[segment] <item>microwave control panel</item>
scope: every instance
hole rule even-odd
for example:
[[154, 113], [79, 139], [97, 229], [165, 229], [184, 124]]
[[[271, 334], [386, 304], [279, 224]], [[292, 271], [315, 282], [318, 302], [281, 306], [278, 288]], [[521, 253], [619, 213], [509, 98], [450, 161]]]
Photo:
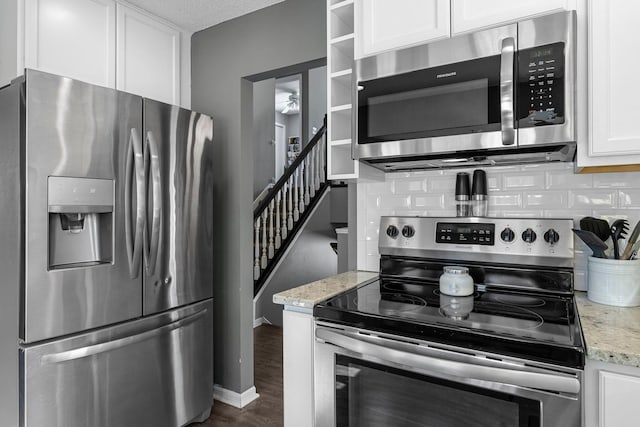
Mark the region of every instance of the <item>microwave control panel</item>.
[[560, 124], [564, 123], [564, 42], [556, 43], [518, 51], [518, 97], [519, 101], [518, 110], [518, 124], [520, 128]]

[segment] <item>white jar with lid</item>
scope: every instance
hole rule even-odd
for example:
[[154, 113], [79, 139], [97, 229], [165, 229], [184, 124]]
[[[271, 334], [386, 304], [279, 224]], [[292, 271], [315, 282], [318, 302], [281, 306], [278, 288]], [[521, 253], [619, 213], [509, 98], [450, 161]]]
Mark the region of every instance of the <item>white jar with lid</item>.
[[439, 283], [439, 289], [442, 294], [453, 296], [468, 296], [474, 294], [474, 283], [473, 278], [469, 275], [467, 267], [455, 266], [443, 266], [444, 273], [440, 276]]

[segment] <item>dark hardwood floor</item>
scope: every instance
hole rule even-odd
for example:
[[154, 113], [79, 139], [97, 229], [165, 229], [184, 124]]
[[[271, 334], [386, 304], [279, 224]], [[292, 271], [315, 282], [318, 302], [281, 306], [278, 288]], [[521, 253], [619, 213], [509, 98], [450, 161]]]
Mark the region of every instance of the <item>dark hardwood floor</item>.
[[283, 393], [282, 370], [282, 328], [270, 325], [262, 325], [254, 329], [254, 373], [256, 389], [260, 397], [245, 407], [240, 409], [215, 401], [210, 418], [203, 423], [194, 423], [191, 427], [198, 426], [207, 427], [230, 426], [256, 427], [271, 426], [283, 426]]

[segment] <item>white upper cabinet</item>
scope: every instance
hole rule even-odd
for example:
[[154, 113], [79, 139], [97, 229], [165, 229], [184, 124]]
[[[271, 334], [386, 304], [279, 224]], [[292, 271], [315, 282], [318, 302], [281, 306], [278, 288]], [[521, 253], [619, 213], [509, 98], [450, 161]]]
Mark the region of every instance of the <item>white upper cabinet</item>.
[[25, 12], [24, 61], [26, 67], [69, 77], [94, 84], [111, 87], [115, 86], [115, 3], [111, 0], [25, 0]]
[[637, 122], [640, 117], [640, 90], [633, 84], [637, 79], [637, 71], [640, 66], [640, 58], [633, 53], [637, 47], [637, 42], [640, 38], [640, 27], [637, 22], [637, 18], [640, 14], [640, 2], [629, 0], [603, 1], [590, 0], [588, 4], [589, 29], [588, 82], [589, 109], [587, 122], [589, 126], [588, 139], [579, 140], [577, 166], [580, 168], [592, 166], [640, 165], [640, 127]]
[[117, 89], [137, 94], [171, 104], [180, 104], [180, 62], [181, 54], [180, 31], [176, 28], [152, 18], [131, 8], [118, 4], [117, 23], [117, 73], [116, 77]]
[[355, 59], [389, 50], [449, 37], [450, 33], [450, 17], [449, 0], [355, 0]]
[[486, 27], [490, 27], [516, 20], [530, 16], [549, 13], [554, 11], [566, 9], [575, 9], [575, 1], [567, 0], [547, 0], [525, 1], [503, 0], [451, 0], [451, 33], [456, 34]]

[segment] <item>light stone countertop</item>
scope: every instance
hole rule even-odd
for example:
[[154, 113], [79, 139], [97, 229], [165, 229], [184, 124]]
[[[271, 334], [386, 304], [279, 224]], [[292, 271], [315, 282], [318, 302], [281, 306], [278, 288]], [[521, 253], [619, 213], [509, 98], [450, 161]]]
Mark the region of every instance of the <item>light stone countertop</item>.
[[588, 359], [629, 366], [640, 367], [640, 307], [619, 307], [600, 304], [588, 300], [586, 292], [576, 292], [575, 297], [586, 346]]
[[304, 308], [312, 309], [314, 305], [318, 303], [357, 286], [359, 284], [378, 276], [378, 272], [358, 271], [350, 271], [287, 290], [273, 295], [273, 303]]
[[[587, 292], [575, 292], [575, 298], [587, 349], [587, 357], [592, 360], [636, 367], [640, 367], [640, 307], [617, 307], [600, 304], [587, 300]], [[358, 271], [350, 271], [287, 290], [274, 295], [273, 303], [303, 308], [310, 309], [318, 303], [353, 288], [362, 283], [378, 276], [378, 272]]]

